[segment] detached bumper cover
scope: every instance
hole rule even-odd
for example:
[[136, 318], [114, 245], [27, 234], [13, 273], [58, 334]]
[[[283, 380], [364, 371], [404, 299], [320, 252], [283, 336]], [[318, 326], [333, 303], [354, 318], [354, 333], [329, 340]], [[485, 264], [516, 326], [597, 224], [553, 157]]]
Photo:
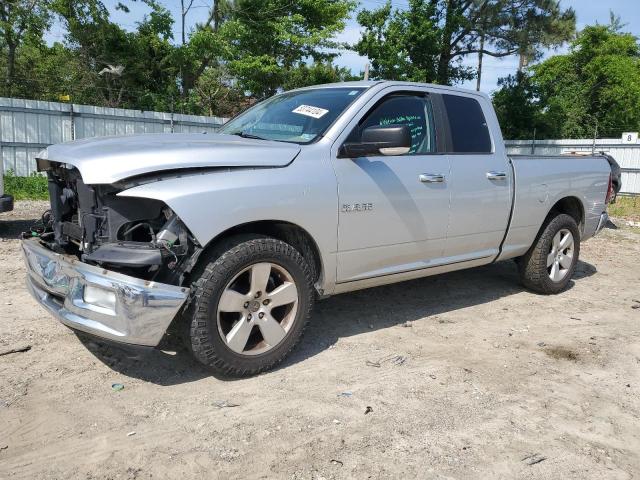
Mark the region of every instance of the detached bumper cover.
[[41, 245], [37, 239], [22, 240], [22, 247], [27, 269], [27, 286], [34, 298], [68, 327], [110, 340], [123, 343], [150, 346], [157, 346], [171, 322], [187, 299], [190, 289], [143, 280], [83, 263], [74, 258], [55, 253]]
[[605, 212], [601, 214], [599, 222], [595, 232], [594, 235], [598, 234], [607, 224], [609, 220], [609, 218], [608, 213]]
[[12, 196], [10, 195], [0, 195], [0, 213], [11, 211], [13, 210], [14, 206], [14, 200]]

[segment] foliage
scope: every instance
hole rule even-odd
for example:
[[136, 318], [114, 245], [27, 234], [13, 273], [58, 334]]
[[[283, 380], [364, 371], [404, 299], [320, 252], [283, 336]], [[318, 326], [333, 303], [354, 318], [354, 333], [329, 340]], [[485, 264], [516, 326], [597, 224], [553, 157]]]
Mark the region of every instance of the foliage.
[[407, 10], [393, 9], [390, 1], [376, 10], [361, 10], [356, 18], [364, 28], [361, 39], [353, 48], [360, 54], [368, 56], [372, 64], [372, 77], [377, 78], [411, 80], [450, 84], [473, 78], [476, 71], [462, 63], [463, 59], [473, 54], [503, 57], [519, 53], [523, 56], [536, 56], [541, 46], [548, 47], [562, 44], [571, 37], [575, 29], [575, 13], [570, 9], [562, 11], [557, 0], [409, 0]]
[[546, 107], [545, 116], [551, 128], [558, 136], [578, 138], [592, 136], [597, 125], [600, 136], [619, 137], [623, 131], [640, 130], [640, 47], [637, 40], [633, 35], [614, 31], [611, 26], [596, 26], [585, 27], [573, 43], [568, 54], [552, 57], [533, 68], [533, 82], [537, 85], [541, 103]]
[[331, 39], [343, 29], [349, 14], [355, 7], [355, 2], [348, 0], [299, 0], [295, 2], [288, 0], [238, 0], [236, 14], [221, 26], [219, 32], [229, 46], [228, 51], [229, 68], [235, 74], [243, 88], [259, 98], [271, 95], [284, 85], [288, 77], [302, 63], [309, 59], [316, 61], [328, 60], [335, 56], [327, 50], [338, 45]]
[[[177, 46], [172, 36], [174, 18], [157, 0], [142, 0], [151, 11], [131, 32], [112, 22], [104, 0], [11, 0], [0, 5], [0, 95], [53, 100], [69, 95], [73, 102], [115, 107], [162, 110], [230, 116], [247, 103], [245, 97], [260, 98], [285, 88], [309, 84], [317, 80], [338, 80], [350, 77], [349, 72], [334, 66], [330, 61], [336, 56], [334, 37], [342, 29], [355, 4], [354, 0], [215, 0], [205, 23], [199, 23]], [[45, 32], [52, 23], [65, 30], [61, 40], [52, 44], [45, 42]], [[180, 20], [183, 24], [194, 2], [185, 0]], [[131, 0], [122, 0], [115, 7], [128, 13]]]
[[11, 86], [15, 81], [15, 65], [19, 47], [26, 41], [31, 41], [42, 38], [44, 31], [49, 27], [51, 19], [51, 13], [48, 0], [9, 0], [0, 2], [0, 42], [6, 52], [6, 71], [5, 86]]
[[455, 15], [445, 18], [450, 10], [447, 3], [443, 12], [443, 2], [430, 0], [409, 0], [409, 8], [405, 10], [393, 9], [390, 1], [377, 10], [363, 10], [358, 13], [357, 20], [364, 28], [361, 38], [354, 48], [359, 54], [367, 56], [371, 62], [371, 77], [375, 79], [387, 79], [430, 82], [449, 84], [472, 78], [472, 73], [470, 69], [461, 65], [459, 60], [454, 64], [448, 63], [449, 71], [443, 76], [439, 71], [439, 59], [444, 48], [444, 38], [448, 33], [452, 34], [454, 27], [451, 23], [460, 19]]
[[[432, 82], [436, 80], [439, 37], [441, 32], [438, 26], [439, 15], [433, 2], [427, 2], [423, 0], [410, 0], [409, 10], [392, 10], [391, 2], [376, 10], [363, 10], [358, 13], [357, 20], [364, 28], [361, 38], [354, 48], [361, 55], [367, 56], [371, 62], [370, 76], [374, 79], [384, 79]], [[460, 67], [452, 73], [446, 82], [461, 80], [468, 77], [468, 72]]]
[[348, 68], [334, 66], [330, 61], [319, 61], [309, 65], [303, 62], [293, 68], [283, 84], [283, 88], [287, 90], [306, 86], [347, 81], [360, 80], [362, 76], [354, 76]]
[[203, 73], [199, 76], [191, 92], [189, 112], [190, 111], [200, 114], [228, 117], [233, 116], [238, 110], [243, 103], [244, 97], [244, 92], [237, 86], [235, 81], [223, 64], [218, 66], [206, 68]]
[[[179, 21], [183, 31], [178, 43], [172, 36], [174, 17], [158, 0], [120, 0], [115, 7], [126, 14], [132, 2], [144, 2], [150, 12], [129, 31], [112, 21], [105, 0], [0, 0], [0, 95], [52, 100], [69, 95], [72, 102], [106, 106], [230, 116], [250, 103], [284, 89], [354, 79], [350, 71], [332, 63], [342, 47], [334, 39], [356, 7], [357, 0], [215, 0], [205, 19], [189, 32], [184, 32], [185, 18], [193, 14], [194, 0], [183, 0]], [[559, 0], [408, 0], [408, 9], [398, 10], [389, 1], [376, 9], [358, 11], [357, 19], [364, 29], [354, 49], [371, 60], [371, 77], [453, 84], [473, 77], [477, 73], [467, 60], [472, 55], [487, 55], [497, 57], [518, 54], [523, 67], [539, 58], [541, 49], [557, 46], [574, 36], [575, 14], [572, 9], [561, 9]], [[600, 135], [617, 136], [623, 130], [640, 130], [640, 51], [636, 38], [619, 32], [623, 24], [613, 16], [609, 26], [589, 26], [572, 42], [569, 52], [549, 59], [514, 76], [503, 79], [493, 99], [507, 138], [530, 138], [535, 127], [538, 137], [592, 136], [597, 122]], [[47, 32], [54, 28], [60, 32], [53, 43]]]
[[640, 130], [640, 46], [635, 36], [617, 31], [615, 26], [587, 26], [571, 45], [568, 54], [554, 56], [531, 68], [531, 75], [504, 79], [500, 90], [494, 94], [494, 103], [507, 138], [530, 138], [534, 127], [539, 131], [538, 138], [592, 138], [597, 130], [598, 137], [615, 138], [621, 136], [622, 132]]
[[570, 8], [562, 10], [559, 0], [521, 0], [517, 2], [503, 1], [505, 7], [502, 12], [509, 26], [505, 31], [497, 30], [491, 34], [498, 41], [517, 46], [517, 52], [520, 58], [520, 70], [532, 61], [538, 61], [542, 55], [542, 48], [553, 48], [573, 39], [576, 31], [576, 18], [575, 11]]
[[49, 199], [47, 178], [34, 172], [30, 176], [24, 177], [17, 176], [10, 170], [4, 173], [4, 185], [5, 193], [13, 196], [15, 200], [47, 200]]
[[509, 139], [552, 138], [553, 132], [545, 121], [543, 110], [539, 100], [536, 88], [529, 75], [523, 72], [519, 72], [513, 75], [503, 78], [498, 81], [500, 89], [493, 94], [493, 104], [501, 126], [503, 136]]

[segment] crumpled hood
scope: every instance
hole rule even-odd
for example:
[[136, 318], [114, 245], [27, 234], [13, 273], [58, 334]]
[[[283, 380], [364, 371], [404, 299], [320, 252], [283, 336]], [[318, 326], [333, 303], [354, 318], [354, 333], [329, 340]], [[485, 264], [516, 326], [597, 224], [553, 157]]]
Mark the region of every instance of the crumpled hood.
[[77, 168], [86, 184], [110, 184], [134, 176], [166, 170], [189, 168], [228, 167], [281, 167], [291, 163], [301, 149], [297, 144], [243, 138], [235, 135], [211, 134], [174, 134], [168, 133], [102, 137], [74, 141], [50, 146], [41, 152], [37, 158], [70, 164]]

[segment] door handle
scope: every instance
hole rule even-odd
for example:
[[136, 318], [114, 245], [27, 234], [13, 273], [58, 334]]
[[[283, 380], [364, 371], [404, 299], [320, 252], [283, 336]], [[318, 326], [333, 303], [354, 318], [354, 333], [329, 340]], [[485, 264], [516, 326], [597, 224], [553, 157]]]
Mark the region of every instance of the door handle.
[[486, 173], [486, 175], [487, 179], [492, 180], [505, 180], [507, 176], [505, 172], [501, 172], [491, 171]]
[[425, 183], [443, 183], [445, 179], [445, 176], [441, 174], [420, 174], [419, 177], [420, 182]]

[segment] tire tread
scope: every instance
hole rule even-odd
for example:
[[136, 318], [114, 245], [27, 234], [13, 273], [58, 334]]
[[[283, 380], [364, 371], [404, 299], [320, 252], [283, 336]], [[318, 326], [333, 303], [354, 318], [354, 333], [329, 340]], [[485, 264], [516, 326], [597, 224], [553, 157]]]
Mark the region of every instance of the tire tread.
[[[273, 368], [282, 361], [296, 347], [308, 325], [315, 298], [313, 292], [313, 273], [304, 257], [292, 246], [280, 240], [266, 236], [249, 234], [231, 237], [214, 249], [202, 263], [203, 268], [194, 274], [196, 279], [191, 285], [192, 301], [186, 312], [188, 326], [187, 345], [198, 360], [214, 370], [226, 376], [240, 377], [252, 376]], [[303, 323], [294, 341], [290, 342], [286, 350], [267, 362], [258, 363], [253, 367], [244, 367], [230, 363], [219, 354], [211, 343], [209, 337], [211, 327], [217, 329], [217, 322], [209, 319], [215, 318], [216, 312], [211, 312], [209, 299], [215, 295], [215, 288], [223, 285], [228, 274], [234, 267], [264, 253], [285, 256], [292, 260], [301, 268], [307, 286], [299, 289], [301, 293], [306, 291], [308, 298], [303, 302], [299, 301], [298, 305], [307, 305], [300, 318]]]
[[[566, 214], [552, 214], [546, 220], [534, 244], [530, 249], [518, 262], [520, 281], [526, 288], [538, 293], [547, 295], [559, 293], [564, 290], [572, 277], [580, 250], [579, 230], [574, 218]], [[549, 279], [546, 265], [549, 245], [557, 232], [563, 228], [570, 229], [574, 237], [574, 254], [576, 258], [570, 271], [562, 282], [554, 283]]]

